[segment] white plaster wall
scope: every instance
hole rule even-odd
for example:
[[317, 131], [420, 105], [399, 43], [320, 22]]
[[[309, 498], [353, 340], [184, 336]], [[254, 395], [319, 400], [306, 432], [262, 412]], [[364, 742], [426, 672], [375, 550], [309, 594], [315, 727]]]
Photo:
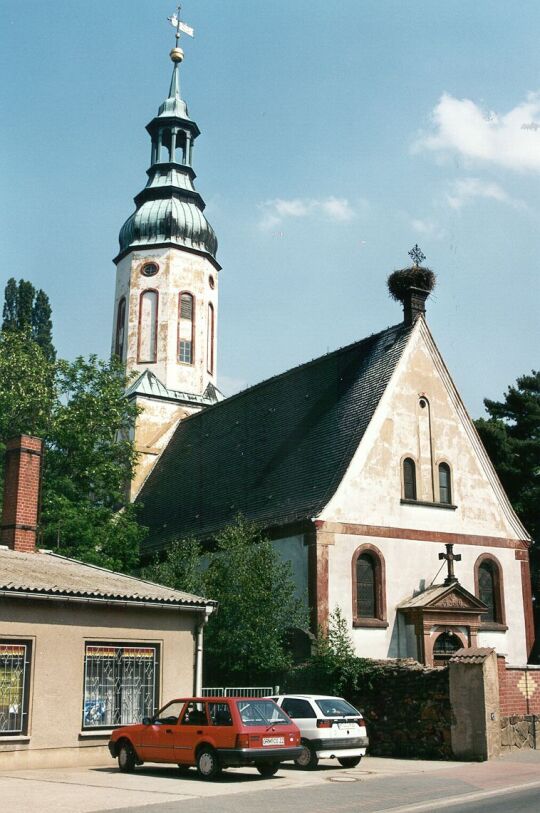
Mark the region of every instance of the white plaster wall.
[[304, 538], [302, 534], [294, 536], [273, 540], [272, 544], [275, 549], [283, 560], [291, 563], [296, 589], [296, 596], [308, 606], [308, 563], [307, 548], [304, 543]]
[[[358, 655], [377, 658], [396, 657], [417, 657], [413, 631], [405, 629], [405, 625], [397, 619], [397, 606], [415, 592], [427, 587], [433, 582], [441, 584], [446, 574], [444, 568], [437, 576], [441, 563], [437, 558], [442, 546], [430, 541], [426, 541], [365, 537], [352, 534], [335, 534], [335, 544], [329, 547], [329, 611], [339, 606], [351, 625], [351, 635]], [[358, 546], [366, 543], [375, 546], [383, 555], [386, 566], [387, 629], [352, 628], [352, 588], [351, 567], [352, 557]], [[506, 655], [512, 663], [526, 664], [525, 627], [521, 588], [521, 563], [515, 559], [515, 550], [503, 548], [488, 549], [500, 562], [504, 575], [504, 594], [508, 631], [501, 633], [481, 633], [478, 645], [496, 646], [498, 652]], [[462, 586], [474, 594], [474, 565], [477, 558], [486, 549], [475, 545], [463, 545], [454, 547], [454, 552], [462, 554], [462, 561], [455, 563], [456, 574]]]
[[[414, 332], [347, 472], [334, 496], [318, 517], [329, 522], [353, 523], [490, 536], [522, 540], [528, 536], [510, 506], [476, 433], [422, 319], [417, 321]], [[402, 459], [411, 455], [417, 462], [418, 500], [433, 501], [431, 470], [435, 481], [435, 499], [438, 500], [438, 463], [444, 461], [450, 464], [452, 472], [452, 500], [457, 506], [456, 510], [401, 504], [402, 488], [401, 479]], [[424, 442], [426, 412], [418, 407], [421, 394], [429, 400], [431, 413], [433, 460], [429, 453], [429, 443]]]
[[[124, 359], [128, 372], [151, 370], [167, 388], [201, 395], [209, 382], [216, 383], [218, 297], [218, 272], [209, 260], [202, 256], [175, 248], [134, 251], [124, 257], [117, 266], [115, 302], [113, 316], [112, 350], [114, 350], [118, 304], [122, 296], [126, 296], [127, 310], [127, 328]], [[159, 292], [157, 354], [157, 363], [138, 364], [137, 357], [140, 293], [149, 287]], [[193, 365], [182, 364], [177, 360], [178, 306], [179, 294], [182, 290], [191, 293], [195, 298], [195, 348]], [[214, 307], [214, 366], [212, 374], [208, 372], [207, 339], [209, 303]], [[150, 261], [158, 263], [159, 271], [155, 276], [145, 277], [140, 272], [143, 265]], [[214, 289], [210, 285], [210, 276], [214, 281]]]

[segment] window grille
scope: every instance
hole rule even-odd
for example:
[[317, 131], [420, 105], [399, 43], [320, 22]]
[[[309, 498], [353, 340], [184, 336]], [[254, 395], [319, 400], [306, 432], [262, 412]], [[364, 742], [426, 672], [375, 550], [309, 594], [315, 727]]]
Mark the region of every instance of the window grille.
[[181, 299], [181, 306], [180, 317], [183, 319], [192, 320], [193, 306], [193, 297], [189, 294], [182, 294]]
[[142, 646], [102, 645], [86, 645], [83, 720], [83, 728], [110, 727], [139, 722], [146, 716], [151, 717], [157, 709], [157, 686], [158, 648]]
[[27, 708], [30, 668], [30, 644], [23, 642], [0, 642], [0, 734], [19, 734], [26, 733], [27, 723]]
[[451, 504], [451, 486], [450, 467], [445, 463], [441, 463], [439, 466], [439, 502], [445, 504]]
[[371, 556], [367, 554], [363, 554], [358, 557], [356, 565], [357, 571], [357, 613], [359, 617], [368, 618], [376, 618], [376, 580], [375, 565]]
[[416, 479], [416, 469], [414, 461], [410, 458], [406, 458], [403, 462], [404, 499], [417, 500]]

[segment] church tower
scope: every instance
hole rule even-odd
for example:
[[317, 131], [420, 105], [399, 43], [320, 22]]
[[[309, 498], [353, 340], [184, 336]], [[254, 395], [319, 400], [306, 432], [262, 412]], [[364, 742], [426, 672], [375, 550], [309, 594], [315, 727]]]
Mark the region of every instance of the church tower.
[[157, 116], [146, 126], [151, 140], [151, 158], [147, 185], [134, 199], [136, 209], [123, 225], [119, 234], [120, 250], [114, 261], [117, 267], [112, 342], [112, 351], [125, 365], [127, 374], [137, 375], [126, 393], [142, 409], [136, 423], [134, 440], [139, 456], [138, 470], [130, 489], [134, 498], [181, 419], [221, 399], [216, 383], [216, 350], [219, 265], [216, 260], [217, 239], [204, 214], [205, 203], [193, 184], [195, 174], [192, 164], [194, 142], [200, 132], [181, 96], [179, 71], [184, 52], [178, 46], [179, 32], [177, 28], [177, 45], [170, 53], [173, 69], [168, 97], [159, 108]]

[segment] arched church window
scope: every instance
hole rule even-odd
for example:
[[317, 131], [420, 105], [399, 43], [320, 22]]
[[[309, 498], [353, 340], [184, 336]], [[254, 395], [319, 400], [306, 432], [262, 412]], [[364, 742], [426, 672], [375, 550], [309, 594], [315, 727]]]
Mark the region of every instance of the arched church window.
[[488, 608], [488, 612], [482, 615], [482, 623], [505, 624], [503, 581], [502, 570], [499, 562], [490, 554], [483, 554], [478, 559], [475, 565], [475, 577], [476, 595]]
[[450, 505], [452, 503], [451, 482], [451, 473], [450, 466], [445, 462], [439, 464], [438, 470], [439, 472], [439, 502], [441, 503]]
[[115, 339], [115, 354], [121, 361], [124, 355], [125, 333], [126, 307], [126, 300], [123, 296], [118, 303]]
[[373, 626], [386, 627], [385, 571], [384, 558], [378, 549], [371, 545], [362, 545], [356, 550], [352, 561], [353, 615], [353, 625], [358, 626]]
[[185, 364], [193, 364], [194, 356], [194, 298], [189, 292], [182, 292], [179, 297], [178, 347], [178, 361]]
[[207, 343], [207, 369], [210, 374], [214, 374], [214, 306], [210, 303], [208, 307]]
[[158, 292], [152, 288], [142, 292], [140, 299], [139, 318], [138, 359], [138, 363], [155, 363], [157, 355], [157, 335], [158, 313]]
[[404, 459], [403, 464], [403, 493], [405, 499], [413, 500], [417, 500], [416, 473], [416, 466], [414, 460], [409, 457]]

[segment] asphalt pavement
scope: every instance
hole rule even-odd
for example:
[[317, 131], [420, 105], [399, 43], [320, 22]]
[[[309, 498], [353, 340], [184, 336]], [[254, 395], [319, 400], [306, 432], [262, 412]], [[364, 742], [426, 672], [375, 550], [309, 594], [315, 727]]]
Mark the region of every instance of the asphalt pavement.
[[265, 780], [252, 768], [226, 770], [216, 782], [206, 782], [198, 778], [194, 769], [181, 776], [175, 766], [144, 765], [132, 774], [120, 774], [113, 762], [92, 768], [35, 770], [0, 772], [0, 808], [17, 813], [134, 813], [201, 813], [278, 813], [290, 810], [299, 813], [433, 813], [446, 810], [462, 813], [540, 813], [540, 751], [513, 752], [488, 763], [470, 763], [400, 760], [367, 757], [354, 769], [341, 769], [334, 761], [322, 760], [317, 771], [301, 771], [292, 766], [282, 766], [275, 777]]

